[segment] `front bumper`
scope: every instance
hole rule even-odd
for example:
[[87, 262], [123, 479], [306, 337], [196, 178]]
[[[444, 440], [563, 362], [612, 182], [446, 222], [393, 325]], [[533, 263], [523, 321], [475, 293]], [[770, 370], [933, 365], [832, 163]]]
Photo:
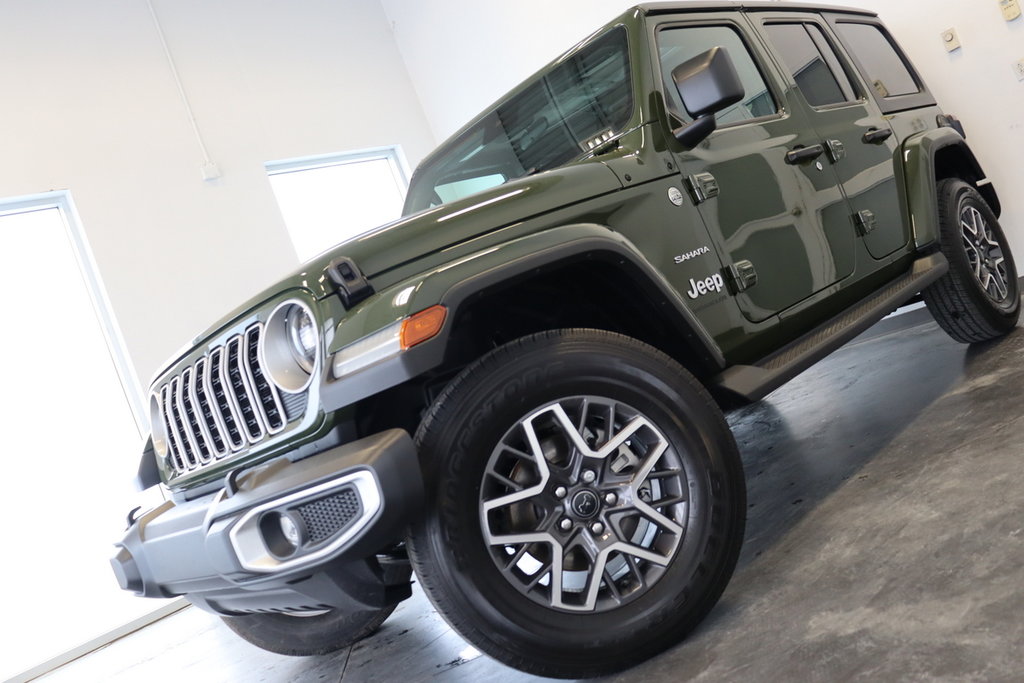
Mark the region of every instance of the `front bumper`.
[[[407, 432], [392, 429], [292, 463], [283, 457], [239, 474], [230, 485], [213, 495], [179, 504], [169, 501], [133, 520], [110, 562], [121, 588], [146, 597], [184, 596], [204, 609], [222, 614], [338, 608], [361, 609], [386, 607], [408, 596], [407, 573], [390, 571], [375, 558], [378, 552], [400, 540], [410, 518], [423, 503], [423, 487], [415, 447]], [[283, 533], [282, 516], [290, 533]]]

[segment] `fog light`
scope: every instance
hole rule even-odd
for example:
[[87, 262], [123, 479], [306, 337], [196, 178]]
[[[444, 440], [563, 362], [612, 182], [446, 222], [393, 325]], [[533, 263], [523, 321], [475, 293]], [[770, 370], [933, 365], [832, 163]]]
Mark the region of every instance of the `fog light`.
[[260, 520], [260, 530], [265, 545], [272, 555], [280, 559], [288, 558], [296, 554], [303, 543], [303, 533], [300, 522], [288, 513], [274, 510], [266, 512]]
[[289, 515], [279, 515], [279, 522], [282, 534], [285, 540], [289, 542], [292, 546], [299, 547], [301, 540], [301, 536], [298, 527]]

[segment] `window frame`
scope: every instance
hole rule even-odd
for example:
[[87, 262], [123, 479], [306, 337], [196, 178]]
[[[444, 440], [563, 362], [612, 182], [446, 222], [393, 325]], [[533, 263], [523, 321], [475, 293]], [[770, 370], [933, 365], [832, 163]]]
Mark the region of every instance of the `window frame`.
[[[272, 176], [310, 171], [338, 166], [383, 160], [387, 162], [401, 192], [403, 208], [407, 197], [412, 174], [401, 145], [394, 145], [284, 159], [264, 162], [265, 179], [277, 206], [290, 241], [298, 254], [299, 248], [273, 186]], [[299, 260], [303, 261], [310, 257], [299, 254]], [[367, 231], [375, 229], [371, 227]]]
[[661, 108], [667, 116], [666, 123], [671, 126], [673, 120], [677, 120], [685, 125], [686, 121], [680, 120], [670, 105], [671, 101], [665, 90], [666, 85], [662, 69], [659, 42], [659, 34], [665, 30], [692, 28], [725, 28], [733, 30], [746, 50], [773, 100], [776, 110], [774, 114], [734, 122], [720, 123], [716, 125], [715, 134], [722, 131], [748, 125], [757, 125], [786, 118], [789, 114], [786, 103], [778, 84], [771, 76], [769, 65], [765, 63], [765, 55], [752, 40], [753, 36], [749, 35], [750, 27], [725, 16], [700, 19], [671, 19], [654, 22], [651, 30], [650, 53], [656, 91], [660, 94], [662, 101]]
[[[540, 82], [561, 64], [573, 60], [582, 52], [618, 31], [623, 34], [625, 43], [626, 72], [629, 95], [628, 106], [629, 114], [618, 127], [613, 127], [611, 135], [589, 149], [580, 151], [576, 156], [562, 164], [545, 170], [551, 170], [592, 158], [598, 150], [630, 133], [642, 124], [641, 105], [638, 94], [642, 81], [633, 33], [625, 23], [616, 23], [589, 36], [565, 53], [532, 75], [475, 117], [421, 160], [407, 181], [406, 196], [402, 213], [403, 217], [441, 206], [447, 203], [413, 209], [409, 199], [418, 199], [411, 192], [426, 170], [478, 131], [478, 127], [501, 108]], [[506, 178], [503, 185], [526, 176]]]
[[119, 324], [70, 190], [56, 190], [24, 196], [0, 199], [0, 216], [34, 211], [56, 209], [64, 222], [65, 233], [70, 243], [103, 336], [138, 430], [140, 441], [149, 433], [148, 395], [144, 392], [138, 378]]
[[[782, 73], [791, 80], [809, 108], [815, 111], [828, 111], [866, 104], [865, 85], [855, 73], [856, 69], [849, 63], [847, 56], [838, 46], [824, 25], [815, 20], [820, 15], [809, 15], [805, 17], [793, 17], [774, 19], [762, 19], [761, 24], [761, 33], [767, 46], [772, 52]], [[836, 63], [849, 84], [855, 98], [818, 106], [811, 104], [782, 55], [780, 49], [772, 37], [768, 29], [772, 26], [801, 26], [820, 54], [823, 47], [806, 27], [812, 25], [818, 29], [825, 44], [835, 58]], [[826, 65], [835, 78], [836, 74], [833, 64], [829, 63], [828, 54], [822, 54]], [[837, 86], [843, 91], [843, 86], [837, 79]]]
[[279, 174], [312, 170], [340, 165], [377, 160], [385, 160], [389, 161], [396, 176], [408, 188], [410, 173], [408, 164], [399, 144], [353, 151], [322, 154], [264, 162], [265, 171], [268, 177]]
[[[903, 50], [882, 22], [878, 18], [835, 13], [822, 14], [831, 27], [831, 31], [842, 47], [848, 59], [855, 65], [858, 79], [876, 103], [883, 114], [892, 114], [907, 110], [936, 105], [936, 100]], [[871, 26], [878, 30], [905, 68], [918, 88], [919, 92], [903, 95], [882, 97], [869, 81], [870, 74], [856, 52], [851, 46], [839, 28], [841, 24], [855, 24]]]

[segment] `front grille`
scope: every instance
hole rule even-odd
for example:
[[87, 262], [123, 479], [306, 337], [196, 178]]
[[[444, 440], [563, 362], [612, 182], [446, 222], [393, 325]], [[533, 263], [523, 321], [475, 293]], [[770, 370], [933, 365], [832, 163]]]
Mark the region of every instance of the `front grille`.
[[241, 450], [283, 430], [289, 420], [300, 416], [305, 407], [305, 395], [283, 399], [274, 385], [267, 378], [260, 364], [258, 351], [263, 325], [258, 323], [213, 349], [189, 366], [183, 368], [156, 390], [167, 435], [168, 461], [177, 475], [187, 473]]
[[303, 504], [294, 509], [300, 514], [307, 531], [308, 543], [317, 544], [333, 536], [344, 529], [355, 519], [359, 516], [361, 509], [359, 497], [355, 490], [351, 488], [347, 488], [338, 493]]

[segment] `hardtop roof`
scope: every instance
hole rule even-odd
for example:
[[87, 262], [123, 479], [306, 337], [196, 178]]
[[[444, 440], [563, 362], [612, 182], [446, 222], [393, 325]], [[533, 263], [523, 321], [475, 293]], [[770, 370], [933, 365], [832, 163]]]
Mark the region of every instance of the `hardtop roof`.
[[772, 0], [764, 1], [707, 0], [702, 2], [656, 2], [642, 3], [636, 6], [646, 14], [659, 14], [689, 12], [730, 10], [735, 11], [755, 10], [760, 11], [806, 11], [843, 13], [866, 16], [878, 16], [875, 12], [858, 8], [797, 2], [780, 2]]

